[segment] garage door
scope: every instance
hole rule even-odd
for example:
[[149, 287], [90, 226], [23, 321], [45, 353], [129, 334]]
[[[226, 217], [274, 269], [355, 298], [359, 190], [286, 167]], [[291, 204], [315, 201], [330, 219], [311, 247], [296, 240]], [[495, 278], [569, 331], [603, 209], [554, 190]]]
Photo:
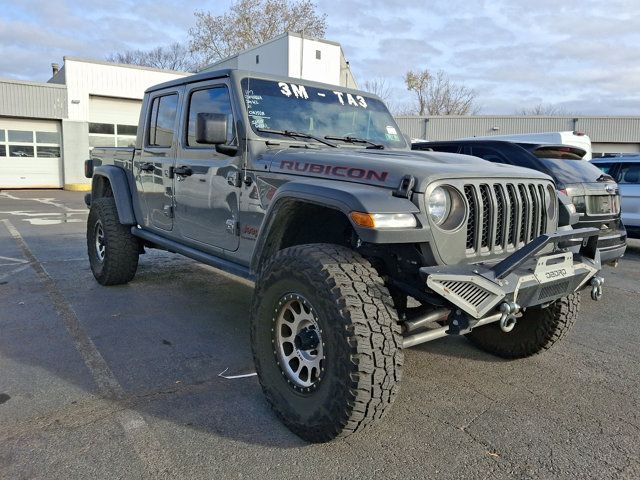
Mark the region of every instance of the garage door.
[[134, 146], [142, 101], [96, 96], [91, 96], [89, 102], [89, 147], [116, 146]]
[[0, 188], [62, 188], [61, 130], [59, 121], [51, 121], [4, 118], [0, 118]]

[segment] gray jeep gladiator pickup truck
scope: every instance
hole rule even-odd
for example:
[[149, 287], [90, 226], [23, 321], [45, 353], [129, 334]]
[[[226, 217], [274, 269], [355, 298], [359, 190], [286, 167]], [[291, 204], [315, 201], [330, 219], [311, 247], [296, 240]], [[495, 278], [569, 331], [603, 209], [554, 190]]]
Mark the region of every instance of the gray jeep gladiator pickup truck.
[[[103, 285], [124, 284], [134, 278], [140, 254], [150, 247], [178, 253], [256, 282], [250, 316], [252, 349], [261, 387], [279, 418], [294, 432], [308, 441], [323, 442], [361, 430], [381, 418], [393, 402], [400, 382], [404, 348], [449, 335], [464, 335], [485, 351], [506, 358], [521, 358], [543, 351], [561, 339], [576, 320], [581, 289], [588, 288], [594, 300], [602, 294], [597, 229], [571, 229], [577, 218], [572, 204], [558, 196], [550, 178], [538, 172], [454, 154], [412, 151], [381, 99], [364, 92], [290, 78], [272, 77], [233, 69], [198, 74], [149, 88], [144, 97], [135, 148], [95, 148], [85, 166], [93, 187], [86, 200], [90, 209], [87, 228], [88, 255], [94, 276]], [[581, 239], [580, 253], [571, 253], [565, 243]]]

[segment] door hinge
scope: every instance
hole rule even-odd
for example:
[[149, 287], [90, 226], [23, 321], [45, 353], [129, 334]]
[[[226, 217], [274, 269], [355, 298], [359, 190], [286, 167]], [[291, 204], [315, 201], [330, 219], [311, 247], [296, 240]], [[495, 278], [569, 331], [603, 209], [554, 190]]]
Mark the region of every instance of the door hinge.
[[225, 223], [227, 233], [234, 235], [238, 235], [239, 231], [239, 222], [232, 218], [233, 219], [227, 219]]

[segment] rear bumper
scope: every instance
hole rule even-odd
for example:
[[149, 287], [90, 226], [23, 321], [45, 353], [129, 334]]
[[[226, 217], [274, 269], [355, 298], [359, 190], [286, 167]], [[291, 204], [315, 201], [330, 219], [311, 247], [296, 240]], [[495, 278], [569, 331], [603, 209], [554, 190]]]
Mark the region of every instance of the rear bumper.
[[601, 248], [599, 246], [600, 255], [602, 264], [613, 262], [623, 256], [627, 248], [626, 243], [620, 245]]
[[[600, 253], [600, 259], [602, 264], [613, 262], [623, 256], [626, 250], [627, 231], [623, 229], [607, 235], [599, 232], [597, 247]], [[566, 242], [565, 246], [570, 246], [570, 250], [576, 253], [579, 253], [582, 242], [578, 239], [576, 239]]]
[[[495, 313], [506, 305], [514, 305], [518, 309], [552, 302], [592, 284], [600, 286], [602, 280], [594, 278], [601, 268], [600, 252], [597, 247], [598, 229], [586, 228], [577, 230], [561, 231], [542, 235], [508, 257], [494, 265], [479, 264], [444, 267], [422, 267], [420, 273], [428, 289], [439, 295], [460, 310], [464, 311], [470, 319], [478, 320]], [[566, 251], [563, 244], [570, 240], [580, 240], [581, 247], [578, 252]], [[542, 253], [543, 249], [548, 252], [550, 244], [554, 246], [550, 253]]]

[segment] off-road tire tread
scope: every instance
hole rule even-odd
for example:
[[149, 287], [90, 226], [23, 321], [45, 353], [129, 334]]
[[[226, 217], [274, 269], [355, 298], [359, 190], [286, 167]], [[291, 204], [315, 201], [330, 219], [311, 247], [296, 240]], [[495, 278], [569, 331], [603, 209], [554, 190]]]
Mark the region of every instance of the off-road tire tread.
[[[331, 244], [310, 244], [287, 248], [280, 251], [266, 263], [257, 282], [253, 298], [251, 333], [253, 346], [255, 342], [257, 314], [263, 291], [277, 278], [302, 271], [312, 288], [328, 290], [339, 312], [338, 318], [344, 326], [350, 350], [351, 383], [347, 389], [347, 398], [335, 398], [332, 404], [327, 406], [335, 423], [322, 430], [308, 429], [291, 421], [285, 406], [279, 404], [272, 396], [269, 385], [261, 384], [267, 399], [278, 417], [295, 433], [304, 439], [313, 442], [323, 442], [361, 431], [385, 415], [394, 401], [399, 389], [403, 360], [401, 331], [391, 295], [380, 276], [367, 260], [357, 253], [345, 247]], [[253, 349], [256, 369], [260, 372], [262, 362]]]
[[544, 309], [530, 309], [524, 314], [532, 316], [520, 321], [535, 322], [535, 329], [526, 333], [518, 331], [518, 324], [511, 333], [505, 333], [500, 330], [497, 324], [492, 324], [481, 327], [472, 331], [467, 337], [474, 345], [487, 352], [503, 358], [510, 359], [525, 358], [548, 350], [565, 337], [575, 323], [578, 317], [580, 298], [580, 293], [576, 292], [559, 299]]
[[87, 242], [88, 254], [92, 262], [95, 250], [93, 234], [96, 216], [101, 220], [107, 245], [107, 251], [102, 269], [97, 271], [92, 267], [94, 275], [100, 284], [107, 286], [125, 284], [134, 278], [137, 270], [140, 249], [139, 240], [130, 233], [130, 226], [122, 225], [119, 221], [116, 205], [113, 197], [103, 197], [93, 201], [91, 207], [87, 224]]

